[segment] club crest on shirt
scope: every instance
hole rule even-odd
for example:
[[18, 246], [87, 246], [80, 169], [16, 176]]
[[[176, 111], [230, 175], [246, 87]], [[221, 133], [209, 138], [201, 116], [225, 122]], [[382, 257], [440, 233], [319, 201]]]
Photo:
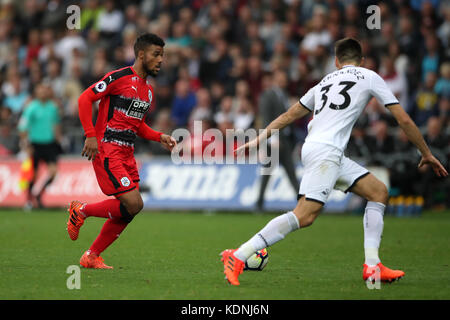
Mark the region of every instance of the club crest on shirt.
[[152, 100], [152, 91], [150, 90], [148, 90], [149, 104], [151, 104]]
[[121, 179], [121, 183], [124, 187], [128, 187], [130, 184], [130, 179], [129, 181], [128, 177], [122, 177]]

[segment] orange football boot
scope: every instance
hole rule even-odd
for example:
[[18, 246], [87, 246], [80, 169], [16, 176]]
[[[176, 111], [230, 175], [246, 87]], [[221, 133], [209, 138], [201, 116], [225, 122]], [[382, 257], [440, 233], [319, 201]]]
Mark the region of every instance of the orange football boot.
[[73, 241], [77, 240], [81, 226], [84, 224], [85, 218], [85, 217], [80, 211], [84, 204], [79, 201], [74, 200], [70, 204], [68, 210], [69, 214], [69, 218], [67, 224], [67, 230], [70, 237]]
[[80, 265], [86, 268], [103, 269], [113, 269], [113, 267], [105, 264], [103, 258], [93, 253], [91, 253], [88, 249], [83, 255], [80, 260]]
[[405, 275], [405, 272], [400, 270], [393, 270], [384, 266], [381, 262], [374, 266], [370, 267], [366, 264], [363, 264], [363, 280], [365, 281], [370, 278], [373, 282], [377, 280], [376, 278], [379, 277], [379, 280], [383, 282], [388, 282], [390, 283], [401, 278]]
[[229, 283], [236, 286], [240, 285], [238, 279], [239, 275], [243, 272], [244, 266], [244, 262], [235, 257], [234, 253], [237, 249], [231, 250], [233, 249], [227, 249], [220, 253], [221, 257], [222, 256], [221, 260], [224, 265], [224, 273]]

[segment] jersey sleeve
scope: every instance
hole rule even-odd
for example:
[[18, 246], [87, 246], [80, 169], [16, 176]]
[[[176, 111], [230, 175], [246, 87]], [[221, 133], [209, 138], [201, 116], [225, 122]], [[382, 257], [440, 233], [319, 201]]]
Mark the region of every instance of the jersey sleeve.
[[107, 95], [114, 94], [115, 94], [116, 85], [115, 87], [115, 85], [117, 82], [113, 74], [106, 74], [102, 79], [90, 86], [88, 90], [90, 90], [93, 92], [96, 99], [95, 101], [100, 99]]
[[388, 107], [395, 104], [399, 104], [398, 100], [389, 88], [386, 83], [378, 74], [374, 73], [372, 74], [371, 83], [371, 94], [376, 98], [378, 102], [382, 104], [386, 107]]
[[157, 132], [159, 131], [154, 130], [147, 125], [143, 122], [142, 122], [138, 130], [137, 135], [147, 140], [150, 140], [160, 142], [161, 138], [162, 132]]
[[93, 102], [101, 99], [107, 95], [114, 94], [115, 92], [115, 86], [116, 82], [112, 74], [107, 74], [99, 81], [95, 83], [86, 89], [80, 96], [78, 100], [79, 118], [85, 132], [86, 137], [95, 137], [95, 130], [94, 126], [92, 122], [92, 106]]
[[299, 103], [304, 107], [310, 111], [313, 111], [314, 107], [314, 98], [316, 85], [315, 87], [310, 88], [305, 95], [304, 95], [299, 99]]

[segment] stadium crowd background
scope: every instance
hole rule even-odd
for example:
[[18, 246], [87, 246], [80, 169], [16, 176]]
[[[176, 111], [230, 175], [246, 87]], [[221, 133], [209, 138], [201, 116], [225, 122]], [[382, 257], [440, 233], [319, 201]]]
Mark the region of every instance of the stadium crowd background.
[[[0, 156], [17, 156], [21, 147], [17, 125], [23, 111], [31, 100], [36, 99], [36, 88], [43, 84], [60, 110], [64, 136], [62, 147], [66, 154], [79, 155], [84, 142], [83, 132], [78, 117], [77, 100], [81, 92], [111, 70], [132, 64], [134, 60], [133, 42], [143, 32], [153, 32], [166, 39], [165, 60], [160, 76], [151, 80], [155, 93], [153, 110], [147, 120], [154, 129], [169, 133], [180, 126], [190, 128], [195, 120], [203, 121], [203, 129], [214, 127], [221, 129], [260, 127], [258, 108], [260, 94], [272, 85], [271, 74], [278, 69], [286, 72], [289, 80], [287, 89], [292, 103], [334, 68], [334, 41], [344, 37], [354, 37], [362, 42], [365, 59], [364, 66], [378, 72], [397, 96], [402, 105], [421, 129], [433, 152], [448, 170], [450, 158], [450, 1], [397, 0], [393, 1], [283, 0], [174, 0], [112, 1], [108, 0], [62, 1], [26, 0], [22, 1], [0, 0]], [[387, 110], [372, 99], [354, 129], [348, 146], [347, 155], [366, 164], [387, 167], [390, 172], [392, 201], [424, 201], [427, 207], [450, 206], [449, 182], [436, 179], [429, 168], [417, 170], [419, 155], [400, 130]], [[81, 7], [81, 29], [68, 30], [66, 8], [72, 3]], [[381, 29], [369, 30], [366, 25], [368, 5], [378, 4], [381, 14]], [[300, 148], [306, 134], [307, 118], [295, 123], [296, 160], [300, 158]], [[136, 146], [136, 154], [162, 155], [167, 153], [157, 145], [140, 140]]]

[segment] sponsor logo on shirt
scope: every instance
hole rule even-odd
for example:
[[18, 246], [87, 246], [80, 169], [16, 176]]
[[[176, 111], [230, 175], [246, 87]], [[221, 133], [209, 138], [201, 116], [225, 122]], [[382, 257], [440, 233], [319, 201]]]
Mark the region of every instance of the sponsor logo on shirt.
[[150, 106], [150, 103], [134, 99], [133, 99], [130, 104], [130, 105], [127, 110], [126, 114], [127, 116], [142, 120], [145, 114], [148, 110]]

